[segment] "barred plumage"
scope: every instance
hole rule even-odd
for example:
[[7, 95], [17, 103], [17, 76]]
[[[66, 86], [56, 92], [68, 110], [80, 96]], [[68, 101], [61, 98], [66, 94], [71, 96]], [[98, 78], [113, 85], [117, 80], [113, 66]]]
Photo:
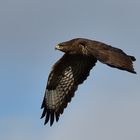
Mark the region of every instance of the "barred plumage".
[[83, 82], [88, 76], [90, 71], [95, 64], [97, 60], [112, 67], [113, 67], [133, 73], [137, 73], [134, 70], [132, 61], [136, 61], [135, 57], [125, 54], [121, 49], [115, 48], [113, 47], [100, 42], [81, 38], [77, 38], [66, 42], [61, 43], [55, 47], [57, 48], [56, 49], [63, 51], [65, 53], [61, 59], [57, 61], [55, 65], [53, 67], [51, 72], [49, 76], [47, 85], [43, 102], [41, 107], [43, 111], [41, 118], [45, 117], [45, 125], [50, 119], [50, 124], [51, 126], [56, 118], [56, 121], [60, 120], [59, 119], [60, 114], [62, 114], [68, 103], [74, 95], [74, 94], [77, 89], [79, 84], [83, 83]]

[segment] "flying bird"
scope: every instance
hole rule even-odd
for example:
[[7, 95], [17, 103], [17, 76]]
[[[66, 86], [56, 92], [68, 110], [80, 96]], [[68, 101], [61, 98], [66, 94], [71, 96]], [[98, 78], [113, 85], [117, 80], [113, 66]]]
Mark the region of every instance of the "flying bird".
[[111, 46], [101, 42], [82, 38], [77, 38], [61, 43], [59, 43], [55, 48], [65, 53], [54, 65], [49, 75], [44, 97], [41, 108], [43, 109], [43, 112], [41, 118], [45, 117], [45, 120], [44, 125], [50, 121], [50, 126], [53, 124], [54, 120], [58, 121], [60, 116], [71, 100], [74, 95], [74, 94], [77, 89], [79, 84], [82, 84], [84, 80], [86, 80], [89, 75], [90, 71], [95, 65], [97, 61], [98, 60], [103, 63], [114, 68], [119, 68], [117, 69], [123, 70], [136, 74], [133, 67], [133, 61], [135, 61], [136, 60], [134, 56], [128, 55], [120, 49]]

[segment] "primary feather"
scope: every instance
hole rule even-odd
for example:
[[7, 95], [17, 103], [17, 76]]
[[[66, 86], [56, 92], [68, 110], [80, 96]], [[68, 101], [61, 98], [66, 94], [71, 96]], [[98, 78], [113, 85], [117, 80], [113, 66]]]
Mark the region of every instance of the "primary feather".
[[90, 71], [97, 61], [97, 60], [112, 67], [127, 71], [132, 73], [136, 73], [134, 70], [132, 61], [136, 60], [134, 56], [127, 55], [127, 54], [122, 51], [122, 50], [100, 42], [82, 38], [79, 38], [61, 43], [56, 46], [56, 49], [65, 52], [65, 53], [62, 58], [55, 63], [49, 76], [44, 97], [41, 108], [43, 109], [43, 112], [41, 118], [45, 117], [45, 125], [50, 119], [50, 125], [52, 125], [55, 119], [58, 121], [60, 116], [63, 112], [67, 105], [70, 101], [78, 87], [79, 84], [83, 83], [83, 82], [88, 76], [90, 72]]

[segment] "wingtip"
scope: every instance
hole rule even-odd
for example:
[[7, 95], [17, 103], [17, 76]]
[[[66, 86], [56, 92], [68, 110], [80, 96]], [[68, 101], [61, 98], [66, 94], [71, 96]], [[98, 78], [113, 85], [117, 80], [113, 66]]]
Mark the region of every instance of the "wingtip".
[[136, 74], [138, 73], [134, 71], [133, 73]]
[[133, 56], [128, 56], [130, 57], [132, 61], [136, 61], [136, 58]]
[[128, 71], [134, 74], [137, 74], [137, 72], [133, 70], [130, 70]]
[[46, 111], [45, 107], [44, 109], [40, 119], [43, 119], [41, 118], [45, 117]]
[[50, 117], [50, 126], [52, 126], [54, 122], [54, 112], [51, 112]]
[[56, 121], [57, 123], [59, 119], [59, 115], [57, 114], [56, 114]]

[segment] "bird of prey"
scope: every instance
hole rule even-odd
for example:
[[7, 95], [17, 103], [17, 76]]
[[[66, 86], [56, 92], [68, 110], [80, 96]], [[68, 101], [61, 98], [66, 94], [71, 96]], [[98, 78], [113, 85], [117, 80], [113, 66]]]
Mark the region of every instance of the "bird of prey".
[[44, 126], [49, 120], [50, 122], [50, 126], [53, 124], [54, 120], [58, 121], [60, 116], [63, 112], [67, 105], [70, 101], [78, 87], [78, 85], [83, 83], [84, 79], [85, 81], [89, 75], [90, 71], [95, 65], [97, 61], [98, 60], [103, 63], [114, 68], [116, 68], [130, 72], [135, 74], [136, 73], [134, 70], [133, 65], [133, 61], [135, 61], [136, 60], [134, 56], [128, 55], [120, 49], [111, 46], [101, 42], [82, 38], [77, 38], [61, 43], [59, 43], [56, 47], [56, 49], [61, 51], [65, 53], [53, 66], [49, 76], [45, 92], [45, 95], [42, 104], [41, 109], [42, 107], [43, 111], [41, 118], [45, 117], [45, 119]]

